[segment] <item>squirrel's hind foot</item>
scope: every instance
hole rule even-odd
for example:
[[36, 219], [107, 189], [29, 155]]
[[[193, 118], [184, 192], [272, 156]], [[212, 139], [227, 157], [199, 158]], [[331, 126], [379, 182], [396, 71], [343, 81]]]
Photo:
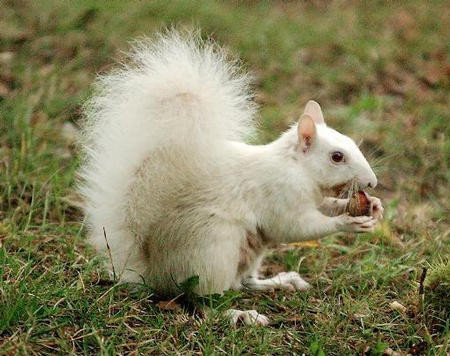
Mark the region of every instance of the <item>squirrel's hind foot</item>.
[[275, 276], [271, 278], [265, 279], [259, 279], [255, 277], [251, 277], [247, 278], [242, 281], [242, 285], [246, 288], [254, 290], [266, 290], [283, 289], [295, 291], [304, 291], [309, 289], [312, 286], [307, 282], [296, 272], [290, 271], [292, 272], [282, 272]]
[[248, 310], [244, 311], [233, 309], [228, 309], [225, 314], [230, 320], [230, 321], [233, 326], [237, 326], [238, 324], [251, 325], [258, 325], [265, 326], [269, 324], [269, 319], [265, 316], [259, 313], [255, 310]]

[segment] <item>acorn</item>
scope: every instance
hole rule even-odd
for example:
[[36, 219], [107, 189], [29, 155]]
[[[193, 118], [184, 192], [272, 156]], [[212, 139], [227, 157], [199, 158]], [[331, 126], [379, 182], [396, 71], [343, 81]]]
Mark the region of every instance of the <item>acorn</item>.
[[369, 198], [368, 194], [361, 190], [354, 193], [349, 200], [346, 210], [352, 216], [372, 216], [372, 205]]

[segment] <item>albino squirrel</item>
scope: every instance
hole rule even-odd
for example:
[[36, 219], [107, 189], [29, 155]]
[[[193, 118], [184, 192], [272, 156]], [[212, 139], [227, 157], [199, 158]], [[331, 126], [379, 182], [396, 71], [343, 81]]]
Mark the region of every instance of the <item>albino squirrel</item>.
[[[179, 284], [193, 276], [199, 276], [199, 282], [195, 290], [198, 294], [221, 293], [226, 290], [245, 288], [260, 290], [278, 288], [305, 290], [310, 286], [295, 272], [281, 273], [270, 279], [260, 279], [257, 273], [266, 249], [279, 244], [315, 239], [338, 232], [371, 232], [383, 212], [380, 200], [370, 196], [374, 215], [353, 217], [344, 212], [348, 200], [322, 196], [326, 189], [355, 182], [361, 187], [376, 187], [377, 178], [355, 143], [349, 138], [326, 126], [319, 103], [309, 101], [300, 120], [276, 140], [266, 145], [248, 145], [245, 140], [252, 131], [256, 109], [249, 87], [249, 76], [241, 71], [237, 63], [227, 60], [225, 51], [211, 42], [201, 41], [198, 35], [170, 31], [154, 39], [137, 43], [129, 55], [131, 63], [98, 79], [96, 93], [85, 107], [83, 146], [85, 159], [80, 172], [83, 180], [80, 190], [86, 201], [86, 219], [91, 244], [106, 255], [110, 254], [114, 270], [124, 282], [145, 282], [161, 294], [180, 294]], [[233, 323], [240, 319], [247, 323], [268, 324], [268, 318], [254, 311], [229, 310]]]

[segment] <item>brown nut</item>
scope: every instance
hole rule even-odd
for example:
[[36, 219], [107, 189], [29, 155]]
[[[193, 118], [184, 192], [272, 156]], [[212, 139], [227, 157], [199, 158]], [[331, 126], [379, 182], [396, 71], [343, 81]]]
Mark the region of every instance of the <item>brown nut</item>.
[[372, 205], [369, 199], [369, 196], [364, 191], [360, 190], [360, 191], [354, 193], [349, 200], [348, 204], [346, 209], [351, 216], [371, 216], [372, 210]]

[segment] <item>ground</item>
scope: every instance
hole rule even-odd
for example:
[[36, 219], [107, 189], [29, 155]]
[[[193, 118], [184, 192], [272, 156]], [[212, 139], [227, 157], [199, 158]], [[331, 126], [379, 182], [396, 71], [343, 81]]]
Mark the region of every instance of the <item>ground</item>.
[[[301, 1], [178, 1], [127, 2], [63, 1], [52, 0], [28, 1], [0, 1], [0, 353], [5, 354], [95, 354], [155, 353], [254, 354], [378, 354], [395, 352], [417, 354], [446, 354], [449, 346], [449, 224], [450, 90], [449, 37], [450, 7], [447, 1]], [[267, 275], [283, 270], [296, 270], [314, 286], [307, 292], [232, 292], [206, 300], [219, 310], [231, 307], [255, 309], [272, 319], [268, 327], [232, 327], [218, 315], [205, 318], [181, 304], [160, 302], [146, 286], [134, 289], [108, 281], [99, 259], [87, 244], [74, 183], [80, 159], [73, 141], [81, 114], [81, 104], [88, 97], [96, 74], [113, 68], [132, 39], [171, 25], [202, 28], [203, 36], [210, 36], [229, 48], [254, 75], [255, 100], [261, 105], [258, 137], [252, 140], [262, 143], [274, 139], [297, 118], [308, 99], [320, 101], [329, 124], [356, 139], [377, 171], [380, 184], [373, 193], [383, 200], [386, 210], [384, 220], [373, 234], [338, 234], [322, 240], [319, 245], [285, 246], [271, 254], [265, 267]]]

